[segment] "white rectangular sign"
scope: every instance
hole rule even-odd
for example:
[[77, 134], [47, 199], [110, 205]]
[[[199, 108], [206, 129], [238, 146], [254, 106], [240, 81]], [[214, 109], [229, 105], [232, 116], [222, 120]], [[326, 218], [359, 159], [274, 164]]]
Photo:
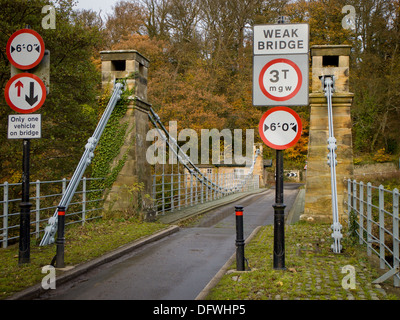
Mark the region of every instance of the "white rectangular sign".
[[253, 56], [253, 106], [307, 106], [309, 103], [309, 83], [308, 78], [309, 58], [308, 54], [302, 54], [298, 55], [289, 55], [285, 56], [279, 55], [267, 55]]
[[18, 114], [14, 115], [8, 115], [8, 139], [36, 139], [41, 138], [41, 114]]
[[254, 55], [266, 55], [289, 54], [299, 54], [308, 53], [309, 49], [309, 24], [272, 24], [268, 25], [254, 25], [254, 41], [253, 45], [254, 49]]

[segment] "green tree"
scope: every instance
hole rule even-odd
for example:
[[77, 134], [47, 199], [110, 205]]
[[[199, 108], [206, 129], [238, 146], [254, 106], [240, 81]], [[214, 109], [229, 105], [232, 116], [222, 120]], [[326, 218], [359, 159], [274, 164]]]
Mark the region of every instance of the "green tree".
[[[87, 19], [82, 18], [82, 12], [74, 12], [72, 0], [59, 0], [54, 2], [41, 0], [0, 0], [0, 27], [2, 31], [0, 35], [1, 50], [0, 61], [0, 83], [4, 93], [4, 88], [10, 76], [10, 65], [5, 52], [7, 40], [16, 31], [28, 25], [42, 36], [46, 49], [50, 50], [50, 91], [44, 104], [37, 112], [42, 114], [42, 138], [31, 141], [31, 180], [40, 179], [54, 179], [71, 175], [83, 152], [87, 140], [95, 128], [98, 116], [96, 98], [100, 81], [100, 75], [93, 63], [92, 58], [94, 48], [101, 42], [101, 34], [97, 24], [89, 24]], [[0, 171], [1, 181], [16, 182], [20, 180], [22, 156], [22, 142], [18, 140], [7, 140], [7, 116], [14, 113], [6, 103], [3, 95], [0, 102], [0, 161], [2, 165]], [[42, 29], [41, 22], [45, 15], [41, 13], [42, 7], [47, 4], [54, 5], [56, 9], [56, 29]]]

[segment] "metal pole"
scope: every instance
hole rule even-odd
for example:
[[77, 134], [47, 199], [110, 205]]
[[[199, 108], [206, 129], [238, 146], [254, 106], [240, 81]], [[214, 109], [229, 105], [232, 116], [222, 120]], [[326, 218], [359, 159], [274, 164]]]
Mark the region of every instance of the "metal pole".
[[244, 245], [245, 245], [244, 235], [243, 228], [243, 206], [235, 206], [236, 222], [236, 257], [237, 271], [245, 271]]
[[275, 204], [273, 205], [274, 211], [274, 245], [273, 264], [273, 268], [277, 270], [285, 270], [285, 253], [284, 224], [285, 206], [283, 202], [284, 199], [283, 194], [283, 150], [276, 150], [276, 191]]
[[23, 139], [23, 162], [22, 185], [22, 201], [20, 204], [20, 226], [19, 249], [19, 264], [30, 263], [30, 212], [31, 204], [29, 201], [29, 186], [30, 180], [29, 176], [30, 174], [29, 170], [30, 152], [30, 139]]

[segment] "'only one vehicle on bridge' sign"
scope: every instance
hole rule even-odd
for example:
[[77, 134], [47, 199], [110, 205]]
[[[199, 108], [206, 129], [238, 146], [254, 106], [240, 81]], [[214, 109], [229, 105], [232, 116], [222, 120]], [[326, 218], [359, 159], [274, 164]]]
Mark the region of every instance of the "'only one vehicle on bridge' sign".
[[309, 59], [308, 55], [309, 45], [309, 29], [308, 24], [279, 24], [275, 25], [258, 25], [254, 26], [253, 86], [253, 106], [295, 106], [308, 105], [308, 79]]
[[262, 117], [259, 123], [259, 134], [265, 144], [273, 149], [282, 150], [289, 148], [296, 144], [300, 137], [302, 132], [302, 125], [300, 117], [296, 112], [289, 108], [281, 106], [282, 107], [275, 107], [267, 111]]

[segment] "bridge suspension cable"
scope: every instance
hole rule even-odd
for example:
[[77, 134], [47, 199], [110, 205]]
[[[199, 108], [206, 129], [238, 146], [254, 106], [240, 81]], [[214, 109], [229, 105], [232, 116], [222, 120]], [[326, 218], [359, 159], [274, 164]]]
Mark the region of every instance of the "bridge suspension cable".
[[342, 248], [340, 241], [342, 237], [341, 231], [342, 227], [339, 221], [338, 207], [337, 190], [336, 174], [337, 156], [335, 152], [337, 148], [336, 139], [334, 135], [333, 120], [332, 101], [332, 97], [334, 90], [334, 76], [325, 76], [321, 78], [321, 79], [327, 101], [328, 110], [329, 128], [328, 149], [329, 150], [328, 157], [328, 165], [330, 166], [331, 176], [331, 183], [332, 205], [333, 223], [331, 227], [333, 231], [332, 236], [334, 238], [334, 242], [331, 247], [334, 253], [340, 253]]
[[[72, 198], [75, 193], [78, 186], [87, 167], [91, 162], [94, 156], [94, 151], [100, 138], [115, 107], [115, 106], [121, 97], [123, 86], [121, 83], [116, 83], [114, 86], [113, 92], [106, 108], [92, 136], [88, 140], [88, 142], [85, 146], [85, 150], [65, 191], [58, 206], [59, 207], [63, 207], [67, 210]], [[45, 233], [39, 245], [42, 246], [54, 243], [54, 236], [57, 230], [57, 222], [58, 208], [50, 219], [49, 218], [48, 224], [45, 228]]]
[[150, 109], [149, 118], [152, 123], [162, 139], [164, 140], [175, 155], [180, 163], [183, 164], [190, 174], [194, 176], [199, 182], [208, 188], [224, 195], [240, 191], [247, 181], [253, 174], [254, 168], [257, 158], [261, 151], [257, 149], [251, 166], [247, 175], [237, 184], [231, 187], [227, 187], [218, 185], [212, 181], [204, 174], [200, 170], [191, 160], [189, 156], [184, 152], [182, 150], [178, 144], [175, 138], [173, 138], [163, 124], [159, 116], [155, 112], [151, 107]]

